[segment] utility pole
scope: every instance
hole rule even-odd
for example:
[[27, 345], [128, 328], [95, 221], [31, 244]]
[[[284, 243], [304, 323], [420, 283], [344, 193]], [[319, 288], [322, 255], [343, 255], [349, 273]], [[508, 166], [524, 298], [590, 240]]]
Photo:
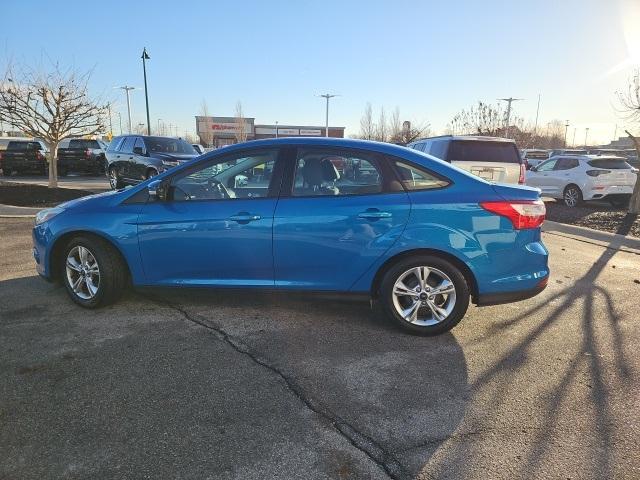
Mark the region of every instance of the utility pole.
[[146, 64], [146, 60], [151, 58], [150, 57], [147, 52], [145, 47], [143, 50], [141, 57], [143, 65], [144, 84], [145, 94], [146, 109], [147, 123], [147, 134], [151, 136], [150, 123], [149, 107], [147, 87]]
[[111, 107], [111, 103], [107, 104], [107, 105], [109, 117], [110, 136], [112, 139], [113, 137], [113, 133], [112, 118]]
[[586, 149], [587, 146], [587, 141], [589, 129], [589, 127], [586, 127], [585, 130], [585, 138], [584, 145]]
[[337, 96], [339, 96], [335, 94], [331, 94], [327, 93], [328, 94], [323, 94], [318, 96], [326, 99], [326, 113], [325, 124], [326, 128], [325, 133], [325, 137], [329, 137], [329, 99]]
[[506, 127], [505, 138], [509, 138], [510, 123], [511, 107], [512, 102], [524, 100], [525, 99], [517, 98], [510, 97], [508, 98], [501, 98], [497, 100], [502, 101], [503, 101], [507, 102], [506, 123]]
[[127, 85], [119, 87], [114, 87], [116, 88], [124, 90], [126, 93], [127, 104], [128, 116], [128, 132], [132, 134], [132, 124], [131, 113], [130, 100], [130, 96], [129, 92], [136, 89], [136, 87], [126, 86]]
[[119, 128], [120, 134], [121, 136], [123, 132], [122, 131], [122, 123], [121, 114], [122, 113], [118, 112], [119, 124]]
[[534, 135], [538, 134], [537, 133], [537, 129], [539, 116], [540, 102], [541, 98], [541, 94], [539, 94], [538, 97], [537, 106], [535, 123], [534, 130]]
[[568, 147], [567, 146], [567, 135], [569, 124], [570, 126], [569, 120], [566, 120], [565, 126], [564, 143], [564, 148]]
[[278, 138], [278, 122], [276, 119], [275, 124], [275, 138]]
[[574, 128], [572, 144], [572, 147], [575, 147], [575, 140], [577, 128]]
[[162, 120], [163, 119], [158, 118], [157, 121], [157, 135], [161, 135], [160, 125]]

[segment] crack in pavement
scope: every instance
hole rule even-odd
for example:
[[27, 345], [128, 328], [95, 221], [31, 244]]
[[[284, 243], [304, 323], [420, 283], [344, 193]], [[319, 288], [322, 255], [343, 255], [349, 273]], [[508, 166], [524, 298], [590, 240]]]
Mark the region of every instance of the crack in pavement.
[[336, 414], [323, 407], [310, 398], [306, 396], [300, 385], [266, 360], [252, 352], [249, 347], [223, 330], [220, 326], [206, 322], [197, 315], [193, 315], [178, 305], [152, 296], [142, 295], [155, 303], [165, 306], [179, 313], [187, 320], [205, 328], [210, 331], [238, 352], [247, 356], [255, 363], [269, 370], [282, 379], [289, 390], [310, 410], [328, 420], [341, 435], [353, 446], [365, 454], [391, 478], [395, 480], [410, 478], [409, 474], [398, 460], [392, 453], [388, 452], [372, 438], [358, 430]]

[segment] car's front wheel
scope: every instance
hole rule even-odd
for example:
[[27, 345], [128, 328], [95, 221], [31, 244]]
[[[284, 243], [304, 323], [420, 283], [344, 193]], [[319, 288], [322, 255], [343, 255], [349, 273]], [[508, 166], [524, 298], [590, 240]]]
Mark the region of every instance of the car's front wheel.
[[119, 254], [114, 247], [102, 239], [92, 237], [78, 236], [67, 244], [63, 258], [64, 264], [61, 269], [63, 282], [69, 295], [74, 302], [86, 308], [94, 308], [115, 302], [121, 295], [127, 283], [127, 270]]
[[112, 166], [109, 170], [108, 175], [110, 187], [113, 190], [119, 189], [123, 187], [124, 185], [118, 174], [117, 168], [113, 167]]
[[403, 260], [391, 267], [385, 274], [381, 284], [380, 303], [387, 316], [403, 328], [413, 333], [428, 335], [435, 335], [451, 330], [464, 316], [468, 307], [470, 295], [469, 287], [463, 274], [458, 268], [448, 261], [439, 257], [427, 255], [420, 255]]

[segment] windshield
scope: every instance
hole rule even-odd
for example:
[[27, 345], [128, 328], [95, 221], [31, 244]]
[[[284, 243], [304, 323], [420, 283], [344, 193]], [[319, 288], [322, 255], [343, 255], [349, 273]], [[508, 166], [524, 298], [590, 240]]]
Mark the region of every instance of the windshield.
[[508, 142], [454, 140], [451, 143], [448, 154], [448, 161], [464, 161], [487, 162], [512, 163], [520, 163], [520, 156], [515, 144]]
[[155, 153], [182, 154], [195, 155], [199, 154], [193, 147], [193, 146], [181, 139], [168, 138], [164, 137], [148, 137], [144, 139], [148, 151]]

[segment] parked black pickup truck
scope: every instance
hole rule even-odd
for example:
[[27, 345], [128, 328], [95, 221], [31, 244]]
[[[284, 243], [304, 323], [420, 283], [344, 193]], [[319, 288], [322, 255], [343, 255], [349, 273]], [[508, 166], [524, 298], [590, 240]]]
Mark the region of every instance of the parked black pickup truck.
[[78, 173], [105, 174], [106, 157], [105, 153], [107, 145], [100, 140], [82, 139], [72, 139], [58, 149], [58, 172], [60, 176], [65, 176], [70, 172]]
[[0, 164], [4, 176], [10, 176], [14, 171], [18, 174], [29, 172], [34, 172], [46, 175], [48, 174], [48, 162], [47, 157], [48, 151], [43, 143], [39, 141], [16, 140], [8, 143], [6, 150], [0, 152]]

